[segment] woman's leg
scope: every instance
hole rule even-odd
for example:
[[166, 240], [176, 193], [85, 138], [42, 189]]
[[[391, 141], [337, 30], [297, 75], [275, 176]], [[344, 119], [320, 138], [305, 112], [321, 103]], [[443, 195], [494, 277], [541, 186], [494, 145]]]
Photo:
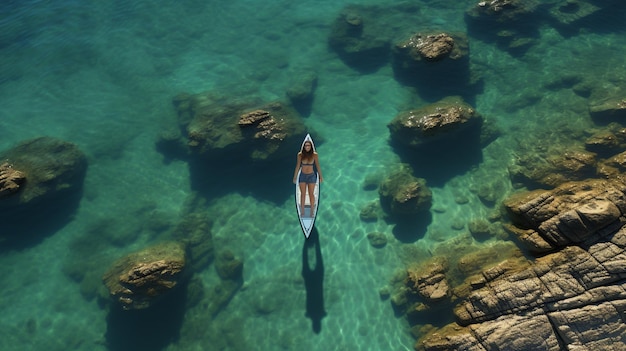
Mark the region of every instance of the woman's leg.
[[309, 183], [307, 184], [308, 190], [309, 198], [311, 206], [311, 217], [315, 216], [314, 215], [315, 203], [315, 196], [314, 192], [316, 184], [314, 183]]
[[302, 182], [299, 183], [300, 193], [300, 215], [303, 216], [304, 216], [305, 201], [306, 191], [306, 183]]

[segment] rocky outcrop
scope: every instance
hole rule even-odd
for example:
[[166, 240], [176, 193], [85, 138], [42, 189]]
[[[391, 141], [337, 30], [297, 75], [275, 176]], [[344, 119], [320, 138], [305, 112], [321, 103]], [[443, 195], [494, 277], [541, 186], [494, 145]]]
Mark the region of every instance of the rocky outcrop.
[[469, 136], [479, 136], [483, 120], [481, 115], [473, 108], [458, 97], [448, 97], [437, 102], [418, 109], [406, 111], [399, 114], [388, 124], [392, 139], [399, 144], [411, 147], [420, 147], [438, 141], [444, 140], [454, 145], [461, 140], [473, 139]]
[[[42, 137], [25, 141], [13, 148], [0, 154], [0, 159], [9, 161], [10, 167], [1, 172], [0, 178], [5, 178], [3, 188], [15, 190], [20, 190], [13, 196], [0, 197], [0, 208], [27, 209], [34, 205], [44, 201], [53, 201], [63, 194], [79, 191], [82, 187], [87, 168], [87, 158], [75, 144], [48, 137]], [[7, 177], [12, 177], [13, 181], [7, 182]], [[27, 177], [25, 182], [23, 176]]]
[[109, 291], [112, 298], [125, 310], [144, 309], [149, 307], [183, 282], [185, 277], [184, 273], [186, 261], [185, 248], [180, 243], [170, 242], [151, 247], [128, 255], [115, 262], [103, 277], [103, 281]]
[[509, 227], [522, 245], [531, 252], [542, 253], [555, 250], [566, 245], [580, 244], [594, 237], [599, 231], [606, 230], [610, 231], [621, 226], [623, 221], [621, 213], [626, 213], [626, 204], [625, 197], [626, 185], [620, 181], [598, 180], [590, 180], [583, 182], [572, 182], [564, 184], [551, 191], [539, 190], [512, 196], [503, 203], [513, 223]]
[[418, 295], [428, 303], [433, 303], [447, 299], [450, 295], [450, 287], [447, 281], [445, 273], [448, 271], [449, 267], [447, 260], [441, 257], [419, 267], [408, 269], [407, 273], [406, 284], [413, 293]]
[[192, 155], [212, 159], [219, 159], [225, 157], [232, 161], [234, 155], [239, 155], [242, 162], [282, 159], [293, 154], [293, 150], [297, 150], [305, 129], [303, 122], [297, 112], [285, 104], [278, 102], [274, 102], [263, 104], [257, 101], [244, 101], [211, 93], [203, 93], [195, 95], [182, 94], [173, 99], [178, 113], [180, 125]]
[[[505, 202], [512, 221], [511, 227], [517, 228], [518, 233], [525, 233], [526, 238], [519, 236], [521, 242], [536, 252], [542, 251], [545, 255], [529, 262], [528, 266], [510, 270], [504, 262], [469, 279], [469, 290], [454, 310], [457, 322], [431, 332], [419, 340], [416, 349], [423, 350], [465, 350], [472, 351], [503, 350], [613, 350], [626, 339], [626, 325], [623, 312], [626, 307], [626, 217], [626, 184], [620, 179], [566, 183], [551, 191], [535, 191], [516, 195]], [[545, 254], [546, 249], [554, 252]]]
[[18, 191], [26, 179], [26, 175], [18, 170], [14, 169], [12, 165], [6, 162], [0, 165], [0, 198], [10, 195]]
[[432, 201], [432, 193], [426, 185], [426, 180], [414, 177], [411, 167], [406, 164], [402, 164], [399, 168], [390, 174], [381, 184], [379, 188], [380, 201], [382, 207], [391, 217], [399, 219], [414, 215], [421, 212], [426, 211], [430, 208]]

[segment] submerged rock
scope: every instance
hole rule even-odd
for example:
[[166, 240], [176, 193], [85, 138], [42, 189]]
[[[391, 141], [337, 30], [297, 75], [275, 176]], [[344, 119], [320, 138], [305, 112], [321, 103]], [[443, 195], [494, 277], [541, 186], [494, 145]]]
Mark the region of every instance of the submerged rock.
[[285, 104], [278, 102], [272, 102], [264, 104], [257, 101], [242, 101], [238, 99], [225, 97], [210, 93], [203, 93], [195, 95], [181, 94], [173, 100], [178, 112], [180, 126], [185, 132], [187, 143], [192, 155], [212, 159], [218, 159], [227, 157], [230, 162], [237, 161], [245, 162], [282, 159], [289, 156], [293, 156], [293, 150], [297, 150], [305, 129], [303, 122], [297, 112]]
[[539, 2], [535, 0], [493, 0], [491, 1], [479, 1], [466, 12], [466, 15], [470, 18], [477, 20], [493, 20], [500, 23], [509, 23], [515, 21], [520, 21], [526, 19], [530, 15], [534, 13], [539, 4]]
[[385, 233], [377, 232], [372, 232], [367, 234], [367, 238], [371, 246], [377, 248], [381, 248], [385, 246], [387, 246], [386, 245], [388, 241], [387, 237]]
[[471, 36], [495, 42], [501, 47], [508, 51], [512, 52], [525, 51], [532, 45], [538, 42], [538, 29], [541, 23], [535, 19], [538, 17], [537, 11], [540, 4], [538, 0], [495, 0], [491, 1], [478, 1], [469, 9], [465, 12], [465, 20], [468, 25], [468, 30]]
[[607, 99], [600, 101], [592, 102], [589, 109], [592, 118], [598, 121], [605, 122], [615, 121], [624, 123], [623, 122], [626, 118], [626, 97], [623, 96], [619, 97], [615, 97]]
[[193, 272], [199, 272], [207, 266], [213, 261], [215, 254], [214, 243], [211, 230], [212, 222], [208, 218], [208, 214], [201, 212], [193, 212], [185, 215], [177, 225], [172, 235], [173, 239], [184, 244], [189, 257], [187, 266], [189, 266]]
[[383, 209], [391, 216], [397, 218], [401, 218], [414, 215], [421, 212], [426, 211], [430, 208], [432, 201], [432, 193], [426, 185], [426, 180], [414, 177], [411, 167], [406, 164], [402, 164], [399, 168], [388, 176], [382, 183], [379, 189], [380, 201]]
[[4, 181], [5, 194], [16, 191], [15, 196], [0, 196], [0, 208], [25, 209], [44, 201], [53, 201], [60, 196], [79, 191], [82, 187], [87, 169], [87, 158], [75, 144], [49, 137], [42, 137], [25, 141], [13, 148], [0, 154], [0, 159], [8, 161], [9, 166], [5, 166], [0, 176]]
[[303, 72], [295, 74], [291, 86], [287, 89], [286, 94], [294, 107], [300, 112], [311, 110], [310, 109], [314, 98], [314, 94], [317, 87], [317, 82], [318, 78], [316, 73], [311, 72]]
[[379, 216], [379, 212], [381, 212], [381, 207], [379, 201], [372, 201], [363, 206], [360, 211], [359, 216], [362, 221], [369, 222], [374, 222], [378, 220]]
[[624, 149], [622, 146], [624, 140], [616, 135], [616, 134], [608, 130], [595, 133], [585, 140], [585, 149], [589, 151], [597, 154], [603, 156], [610, 156]]
[[435, 62], [447, 59], [457, 60], [464, 56], [467, 56], [468, 45], [466, 37], [459, 35], [442, 32], [433, 32], [431, 33], [416, 33], [403, 42], [398, 43], [395, 47], [398, 54], [403, 53], [406, 58], [415, 61], [423, 61], [421, 60]]
[[363, 69], [370, 69], [381, 66], [387, 61], [388, 57], [390, 44], [388, 35], [385, 32], [383, 24], [377, 21], [377, 16], [380, 16], [380, 12], [376, 12], [374, 8], [364, 6], [353, 5], [345, 7], [331, 26], [331, 32], [328, 40], [330, 48], [334, 50], [345, 63], [356, 68]]
[[103, 276], [103, 282], [109, 290], [111, 296], [124, 310], [144, 309], [149, 307], [183, 282], [185, 277], [184, 272], [186, 261], [185, 248], [180, 243], [170, 242], [151, 247], [128, 255], [117, 261]]
[[440, 99], [450, 95], [460, 95], [468, 97], [468, 92], [472, 83], [470, 71], [469, 48], [467, 36], [463, 33], [424, 30], [416, 33], [396, 43], [392, 49], [394, 74], [397, 80], [404, 84], [416, 87], [420, 95], [426, 96], [428, 100]]
[[568, 36], [577, 35], [584, 31], [593, 31], [598, 32], [605, 29], [605, 25], [613, 26], [613, 21], [620, 21], [614, 14], [623, 12], [623, 2], [617, 1], [576, 0], [575, 0], [563, 0], [559, 1], [555, 1], [548, 5], [548, 12], [550, 25], [554, 26], [563, 36]]
[[471, 139], [466, 134], [472, 134], [477, 137], [480, 135], [480, 128], [483, 122], [482, 116], [473, 108], [458, 97], [449, 97], [421, 108], [400, 113], [388, 124], [392, 139], [400, 144], [411, 147], [419, 147], [441, 140], [454, 144], [460, 144], [461, 140]]
[[564, 28], [564, 26], [570, 27], [570, 30], [576, 30], [575, 25], [595, 14], [602, 9], [589, 1], [581, 0], [573, 1], [569, 1], [559, 1], [554, 4], [549, 11], [551, 18], [561, 25], [560, 28]]
[[243, 261], [235, 256], [230, 250], [223, 250], [218, 256], [216, 263], [216, 269], [219, 276], [224, 280], [232, 280], [239, 281], [243, 279]]
[[519, 183], [529, 188], [553, 188], [570, 181], [580, 181], [591, 177], [595, 177], [597, 161], [596, 154], [588, 151], [566, 146], [546, 150], [539, 146], [537, 151], [533, 150], [517, 156], [515, 164], [509, 167], [509, 172], [511, 179], [514, 183]]

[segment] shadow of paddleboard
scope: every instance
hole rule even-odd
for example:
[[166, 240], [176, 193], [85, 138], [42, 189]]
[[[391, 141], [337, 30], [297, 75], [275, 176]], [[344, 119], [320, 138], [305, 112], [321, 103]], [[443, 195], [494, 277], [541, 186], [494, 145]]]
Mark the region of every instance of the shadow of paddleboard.
[[324, 306], [324, 291], [323, 287], [324, 275], [324, 268], [322, 255], [319, 240], [319, 236], [316, 227], [313, 226], [310, 238], [304, 241], [302, 255], [302, 277], [303, 275], [306, 291], [306, 316], [312, 320], [312, 329], [318, 335], [321, 331], [321, 320], [327, 315]]

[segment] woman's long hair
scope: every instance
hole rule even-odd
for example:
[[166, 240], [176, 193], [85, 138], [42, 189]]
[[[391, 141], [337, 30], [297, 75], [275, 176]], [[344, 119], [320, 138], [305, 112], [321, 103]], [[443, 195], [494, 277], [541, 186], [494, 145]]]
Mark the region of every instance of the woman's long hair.
[[[309, 160], [313, 159], [314, 154], [315, 152], [313, 144], [309, 141], [307, 139], [302, 145], [302, 147], [300, 153], [302, 157], [302, 159], [306, 159]], [[309, 150], [308, 153], [305, 149], [305, 146], [308, 142], [311, 146], [310, 152]]]

